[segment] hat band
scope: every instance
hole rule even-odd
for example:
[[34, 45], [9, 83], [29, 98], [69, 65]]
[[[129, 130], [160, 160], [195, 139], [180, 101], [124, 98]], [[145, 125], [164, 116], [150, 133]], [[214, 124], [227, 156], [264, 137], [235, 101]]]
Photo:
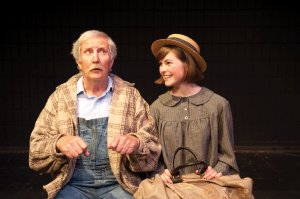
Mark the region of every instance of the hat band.
[[176, 37], [170, 37], [172, 38], [168, 38], [168, 39], [176, 41], [181, 43], [187, 46], [193, 50], [198, 54], [199, 54], [195, 47], [186, 41]]

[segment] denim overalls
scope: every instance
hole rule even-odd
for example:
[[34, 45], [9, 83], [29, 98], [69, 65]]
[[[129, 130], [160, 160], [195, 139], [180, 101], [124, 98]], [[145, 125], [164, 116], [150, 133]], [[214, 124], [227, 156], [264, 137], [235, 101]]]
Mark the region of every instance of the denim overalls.
[[86, 120], [83, 118], [78, 118], [78, 134], [87, 144], [90, 155], [88, 157], [83, 154], [78, 157], [73, 175], [72, 177], [65, 187], [63, 187], [55, 198], [56, 199], [68, 198], [77, 199], [92, 199], [97, 198], [114, 199], [116, 198], [121, 199], [133, 199], [133, 196], [123, 189], [114, 176], [110, 166], [107, 147], [107, 129], [108, 117]]

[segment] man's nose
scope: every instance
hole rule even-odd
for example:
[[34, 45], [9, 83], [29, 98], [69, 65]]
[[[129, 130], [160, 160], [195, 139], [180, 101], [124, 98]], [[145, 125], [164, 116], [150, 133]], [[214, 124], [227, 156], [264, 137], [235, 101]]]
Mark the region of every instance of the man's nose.
[[94, 52], [93, 55], [93, 61], [92, 59], [93, 63], [99, 63], [100, 61], [100, 60], [99, 56], [97, 52]]

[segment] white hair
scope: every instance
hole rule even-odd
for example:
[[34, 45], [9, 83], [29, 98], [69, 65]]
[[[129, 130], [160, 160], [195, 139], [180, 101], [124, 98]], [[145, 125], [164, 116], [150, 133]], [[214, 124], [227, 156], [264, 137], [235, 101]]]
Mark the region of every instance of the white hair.
[[[85, 32], [73, 43], [73, 47], [71, 53], [76, 61], [77, 59], [80, 64], [82, 62], [81, 57], [81, 46], [84, 41], [91, 38], [96, 37], [105, 37], [107, 40], [110, 53], [110, 61], [116, 58], [117, 54], [117, 49], [115, 44], [113, 40], [105, 33], [101, 31], [95, 30], [90, 30]], [[77, 66], [78, 70], [81, 71], [78, 65]]]

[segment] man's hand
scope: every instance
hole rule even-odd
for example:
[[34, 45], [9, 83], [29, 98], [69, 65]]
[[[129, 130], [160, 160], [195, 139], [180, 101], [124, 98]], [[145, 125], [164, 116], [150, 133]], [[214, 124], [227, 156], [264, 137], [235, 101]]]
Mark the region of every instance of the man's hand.
[[130, 135], [119, 135], [115, 137], [113, 141], [109, 144], [107, 148], [110, 149], [111, 149], [121, 154], [125, 154], [129, 155], [130, 154], [134, 151], [136, 150], [140, 143], [140, 141], [137, 137]]
[[89, 156], [89, 154], [86, 142], [81, 138], [77, 136], [63, 136], [57, 141], [56, 146], [57, 152], [61, 152], [67, 156], [68, 158], [72, 158], [76, 157], [76, 159], [79, 155], [83, 154], [87, 156]]
[[[217, 173], [217, 171], [216, 171], [210, 166], [208, 166], [207, 170], [202, 174], [204, 174], [203, 178], [206, 179], [211, 180], [213, 178], [218, 178], [222, 176], [222, 173]], [[196, 170], [197, 175], [198, 174], [198, 170]]]

